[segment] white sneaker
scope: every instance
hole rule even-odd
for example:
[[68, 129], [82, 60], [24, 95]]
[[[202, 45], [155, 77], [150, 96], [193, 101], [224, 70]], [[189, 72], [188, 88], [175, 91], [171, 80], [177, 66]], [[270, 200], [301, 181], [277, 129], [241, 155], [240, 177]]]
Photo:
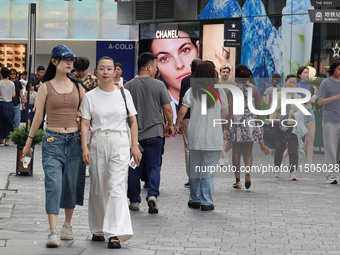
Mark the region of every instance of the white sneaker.
[[63, 240], [73, 240], [73, 236], [72, 227], [69, 223], [66, 223], [62, 226], [61, 235], [60, 239]]
[[157, 200], [155, 196], [150, 196], [148, 199], [148, 204], [149, 208], [148, 210], [149, 214], [156, 214], [158, 213], [158, 209]]
[[328, 180], [327, 178], [327, 183], [330, 184], [337, 184], [337, 180], [334, 178], [329, 178]]
[[130, 210], [133, 211], [139, 211], [139, 204], [141, 203], [137, 202], [130, 202], [129, 207]]
[[55, 247], [59, 247], [60, 245], [60, 239], [58, 233], [57, 234], [56, 230], [52, 230], [48, 236], [48, 241], [46, 243], [46, 247], [51, 247], [51, 248]]
[[220, 166], [224, 166], [225, 164], [225, 159], [224, 158], [220, 158], [219, 160], [219, 164]]
[[290, 173], [291, 181], [297, 181], [296, 174], [295, 170], [294, 172], [292, 172]]

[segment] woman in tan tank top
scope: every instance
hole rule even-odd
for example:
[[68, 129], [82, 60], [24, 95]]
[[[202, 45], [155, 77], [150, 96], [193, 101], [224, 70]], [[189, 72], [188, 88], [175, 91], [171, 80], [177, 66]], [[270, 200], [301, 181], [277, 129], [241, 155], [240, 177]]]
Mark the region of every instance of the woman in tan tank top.
[[[31, 147], [32, 139], [43, 120], [45, 109], [47, 116], [47, 129], [44, 136], [42, 147], [42, 162], [45, 175], [45, 191], [46, 197], [45, 206], [49, 221], [50, 231], [46, 245], [48, 247], [58, 247], [60, 244], [60, 239], [65, 240], [72, 240], [73, 238], [71, 223], [72, 214], [76, 204], [83, 205], [85, 181], [85, 166], [82, 160], [82, 154], [78, 124], [79, 121], [77, 113], [80, 102], [85, 93], [82, 87], [68, 77], [73, 67], [73, 63], [76, 57], [70, 48], [64, 45], [59, 45], [53, 48], [50, 62], [43, 79], [43, 83], [39, 88], [36, 100], [36, 112], [29, 135], [24, 148], [23, 155], [31, 154]], [[59, 208], [65, 208], [65, 222], [61, 231], [60, 238], [56, 230], [59, 211]]]

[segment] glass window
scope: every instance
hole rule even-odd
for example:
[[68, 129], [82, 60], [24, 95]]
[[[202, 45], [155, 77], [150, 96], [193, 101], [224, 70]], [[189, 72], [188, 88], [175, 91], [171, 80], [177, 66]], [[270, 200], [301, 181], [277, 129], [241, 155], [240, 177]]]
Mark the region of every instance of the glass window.
[[82, 1], [73, 1], [71, 6], [70, 17], [70, 38], [77, 39], [94, 39], [98, 38], [99, 34], [99, 6], [100, 1], [96, 0], [87, 0], [85, 5]]
[[101, 5], [100, 14], [100, 33], [99, 37], [103, 39], [115, 38], [116, 39], [129, 39], [130, 37], [130, 33], [129, 26], [125, 26], [119, 25], [117, 23], [117, 4], [113, 2], [110, 0], [103, 0]]
[[9, 30], [10, 24], [9, 19], [10, 17], [9, 0], [0, 0], [0, 7], [1, 5], [0, 12], [0, 37], [3, 38], [9, 38]]
[[11, 20], [10, 37], [13, 38], [27, 38], [28, 30], [28, 13], [29, 1], [27, 0], [12, 0], [10, 4], [11, 16]]
[[45, 38], [43, 39], [51, 38], [55, 38], [64, 39], [69, 38], [68, 31], [68, 10], [69, 2], [65, 1], [43, 0], [45, 1], [40, 1], [39, 9], [39, 13], [38, 34], [37, 32], [39, 38]]
[[28, 22], [28, 7], [29, 3], [37, 3], [37, 38], [50, 39], [138, 39], [138, 30], [137, 26], [117, 25], [117, 3], [112, 0], [92, 0], [80, 1], [74, 0], [70, 1], [56, 0], [0, 0], [0, 38], [27, 38]]

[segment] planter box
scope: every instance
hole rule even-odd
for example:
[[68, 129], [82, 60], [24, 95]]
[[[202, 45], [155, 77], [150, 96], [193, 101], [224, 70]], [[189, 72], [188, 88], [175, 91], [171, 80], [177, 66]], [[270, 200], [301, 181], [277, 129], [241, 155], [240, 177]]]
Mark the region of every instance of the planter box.
[[32, 149], [32, 156], [31, 161], [28, 167], [29, 168], [24, 168], [21, 160], [23, 157], [23, 153], [22, 155], [23, 149], [25, 147], [19, 146], [17, 146], [17, 152], [16, 169], [16, 175], [28, 175], [32, 176], [33, 174], [33, 168], [34, 150], [34, 146]]

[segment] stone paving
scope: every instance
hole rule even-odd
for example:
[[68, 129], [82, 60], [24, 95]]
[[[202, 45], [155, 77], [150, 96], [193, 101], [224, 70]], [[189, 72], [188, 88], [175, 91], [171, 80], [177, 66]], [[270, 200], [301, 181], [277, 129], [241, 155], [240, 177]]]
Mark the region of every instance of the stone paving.
[[[297, 173], [298, 182], [291, 182], [288, 173], [281, 173], [279, 178], [274, 178], [274, 173], [252, 173], [252, 185], [250, 189], [233, 190], [231, 186], [234, 181], [233, 173], [222, 173], [217, 175], [214, 194], [215, 210], [208, 212], [190, 209], [187, 205], [189, 190], [182, 185], [187, 181], [185, 170], [182, 136], [167, 139], [163, 161], [161, 187], [161, 195], [158, 200], [159, 204], [159, 215], [148, 215], [144, 189], [141, 211], [131, 213], [135, 237], [123, 244], [121, 250], [109, 250], [106, 243], [95, 243], [89, 240], [90, 236], [87, 219], [87, 210], [89, 179], [86, 180], [86, 197], [84, 206], [76, 208], [72, 222], [75, 241], [63, 241], [59, 249], [46, 249], [45, 244], [48, 232], [48, 223], [44, 208], [44, 176], [41, 164], [41, 146], [36, 147], [33, 176], [15, 176], [16, 147], [12, 144], [8, 147], [0, 146], [0, 254], [110, 254], [166, 255], [175, 254], [191, 254], [195, 255], [224, 254], [340, 254], [340, 219], [339, 215], [340, 209], [339, 199], [340, 185], [326, 185], [324, 173]], [[258, 145], [254, 145], [254, 165], [272, 165], [273, 159], [272, 155], [264, 156]], [[324, 155], [315, 153], [315, 163], [322, 164]], [[60, 230], [64, 217], [61, 213], [58, 226]], [[298, 163], [305, 164], [305, 158]], [[245, 175], [241, 175], [243, 183]]]

